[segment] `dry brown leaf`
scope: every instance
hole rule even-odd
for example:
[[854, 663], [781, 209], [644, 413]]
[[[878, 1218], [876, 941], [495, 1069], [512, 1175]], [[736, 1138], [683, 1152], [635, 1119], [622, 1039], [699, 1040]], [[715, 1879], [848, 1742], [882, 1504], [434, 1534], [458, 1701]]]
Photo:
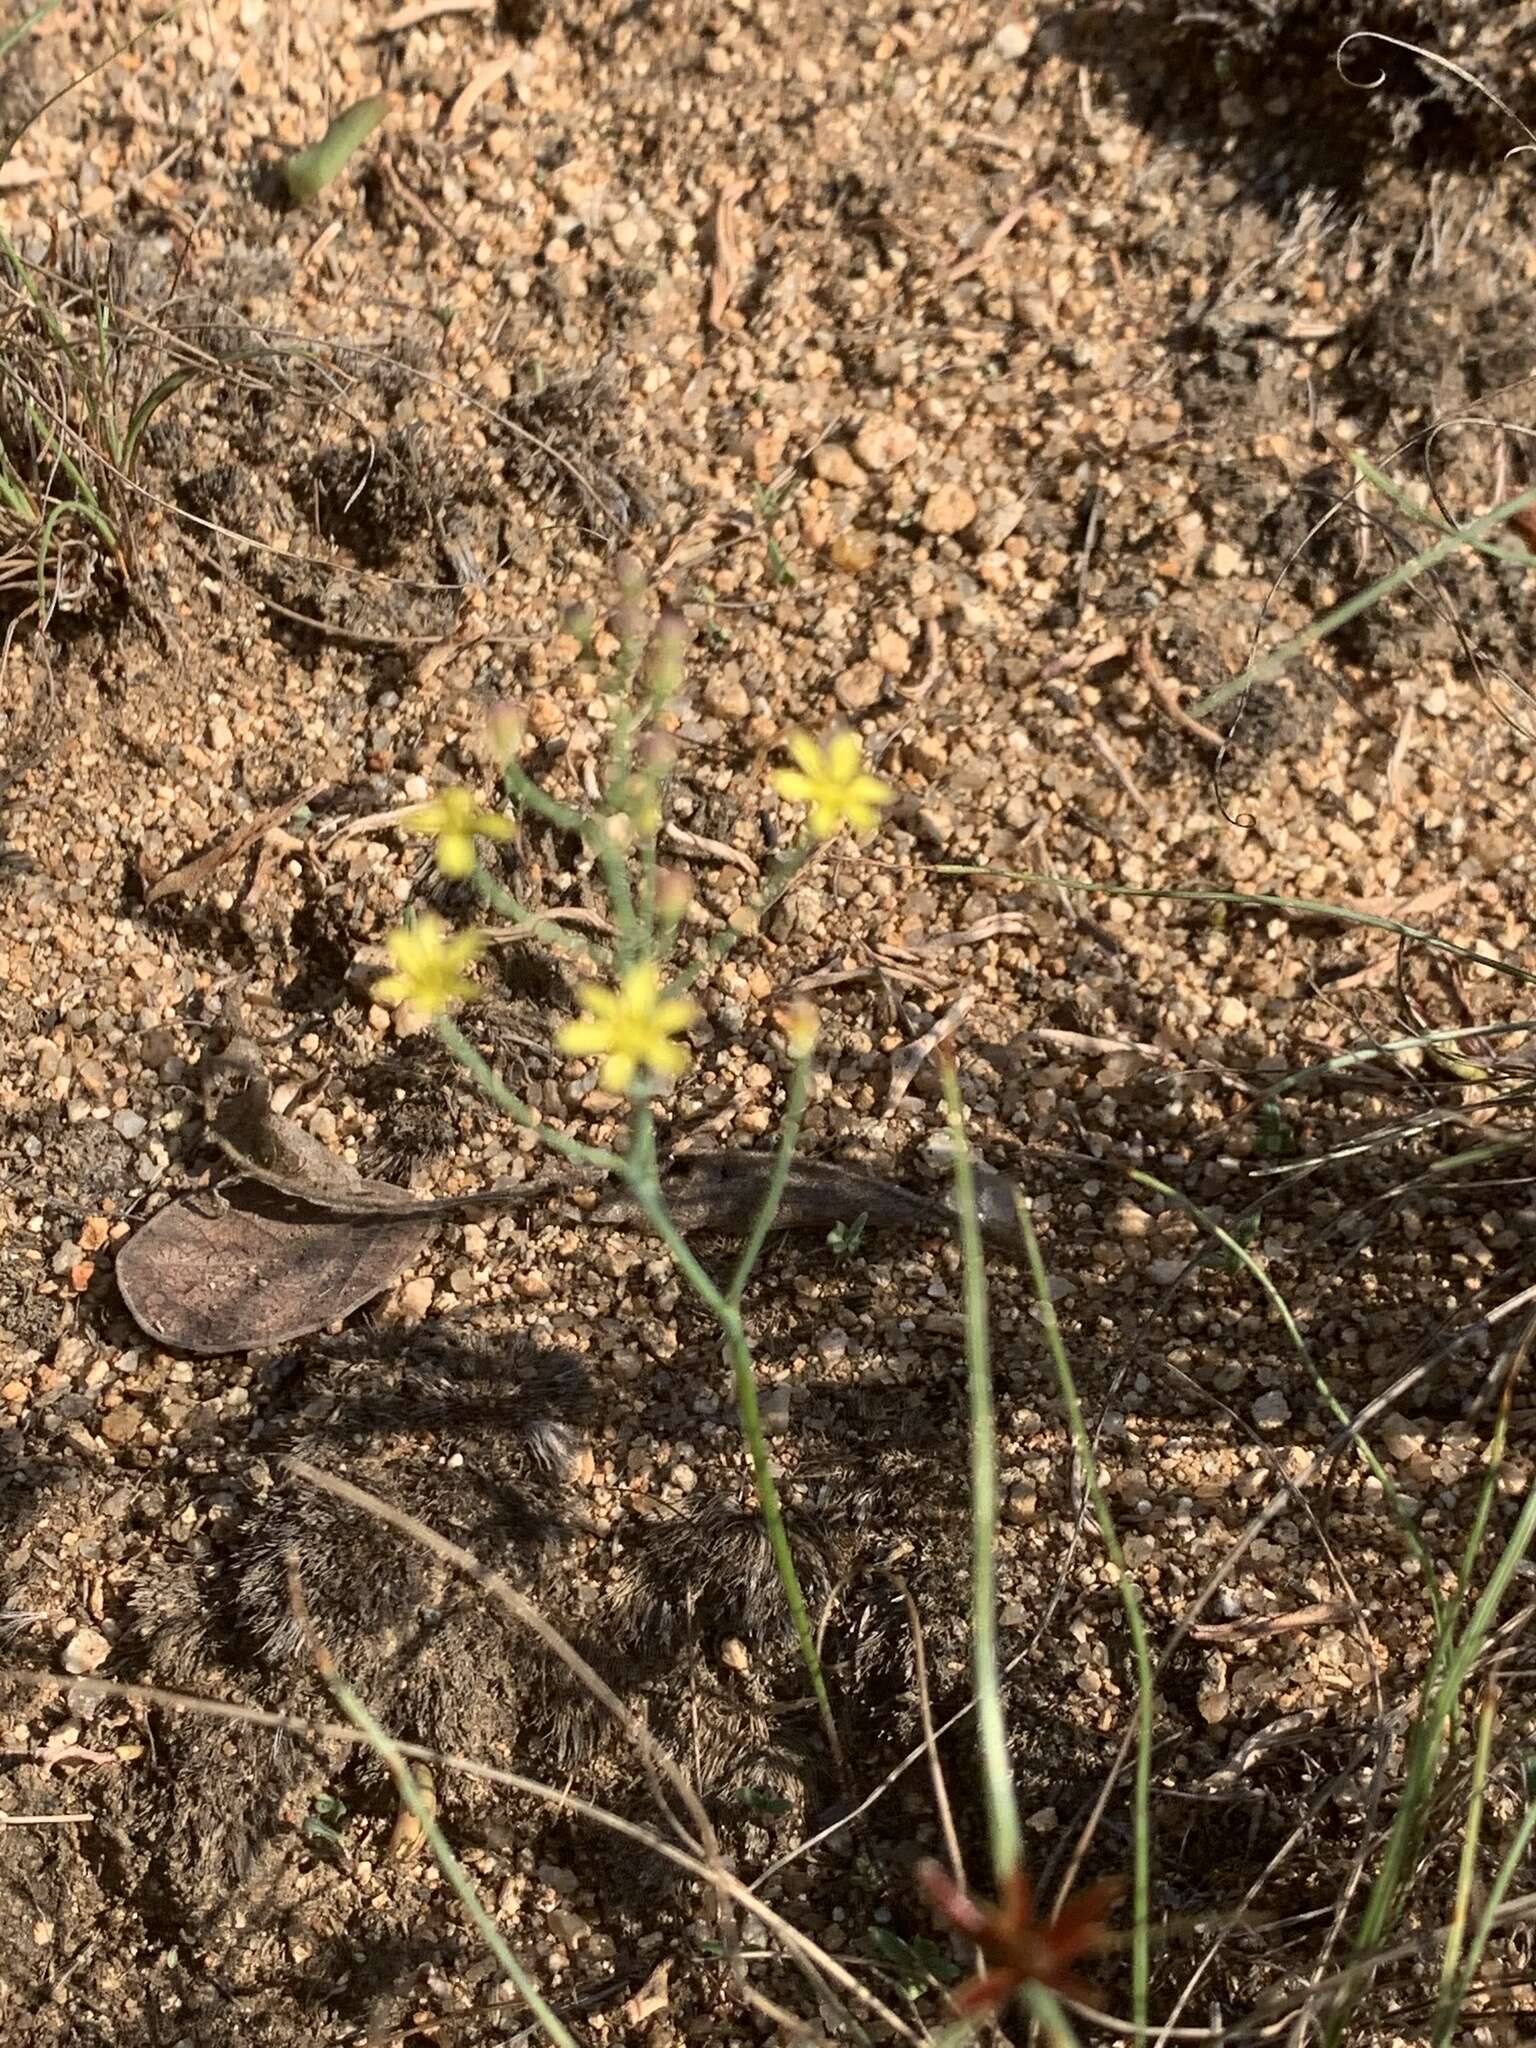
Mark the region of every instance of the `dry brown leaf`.
[[241, 1353], [293, 1341], [344, 1317], [387, 1287], [424, 1248], [432, 1228], [430, 1220], [340, 1217], [305, 1208], [251, 1181], [241, 1181], [222, 1202], [202, 1192], [173, 1202], [140, 1228], [117, 1255], [116, 1278], [129, 1312], [144, 1331], [163, 1345], [201, 1356]]

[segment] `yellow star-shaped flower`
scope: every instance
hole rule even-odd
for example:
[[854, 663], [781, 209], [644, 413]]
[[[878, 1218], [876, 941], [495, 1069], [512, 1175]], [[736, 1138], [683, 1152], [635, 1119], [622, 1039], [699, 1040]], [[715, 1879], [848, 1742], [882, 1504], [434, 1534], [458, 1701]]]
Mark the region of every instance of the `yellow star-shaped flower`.
[[442, 1014], [453, 1002], [476, 992], [463, 971], [479, 956], [488, 942], [485, 934], [475, 931], [450, 936], [442, 920], [431, 913], [422, 913], [411, 926], [398, 928], [387, 935], [385, 945], [395, 971], [374, 983], [372, 992], [376, 999], [391, 1006], [407, 1002], [428, 1019]]
[[797, 767], [775, 770], [770, 779], [778, 793], [789, 801], [810, 805], [808, 828], [812, 838], [819, 841], [831, 838], [846, 822], [856, 834], [866, 834], [879, 826], [881, 809], [892, 801], [892, 793], [882, 781], [864, 770], [861, 744], [856, 734], [845, 731], [835, 733], [823, 748], [803, 732], [792, 733], [785, 744]]
[[480, 805], [469, 790], [461, 787], [447, 790], [435, 800], [406, 814], [401, 822], [410, 831], [436, 835], [435, 858], [440, 872], [449, 878], [461, 879], [471, 874], [478, 863], [474, 840], [480, 836], [503, 841], [512, 837], [513, 827], [509, 819]]
[[642, 1072], [672, 1079], [684, 1071], [690, 1058], [686, 1047], [674, 1041], [699, 1017], [698, 1006], [686, 998], [666, 996], [662, 991], [660, 971], [654, 962], [642, 962], [626, 971], [616, 990], [589, 983], [578, 990], [583, 1014], [561, 1028], [556, 1041], [561, 1050], [577, 1056], [601, 1056], [600, 1084], [611, 1093], [626, 1092]]

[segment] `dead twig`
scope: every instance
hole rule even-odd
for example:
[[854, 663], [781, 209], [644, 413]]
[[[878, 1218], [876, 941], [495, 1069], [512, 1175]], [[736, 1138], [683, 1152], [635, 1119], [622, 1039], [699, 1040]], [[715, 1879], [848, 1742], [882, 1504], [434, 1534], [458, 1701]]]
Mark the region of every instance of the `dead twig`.
[[760, 878], [760, 871], [757, 865], [746, 853], [727, 844], [686, 830], [670, 819], [663, 825], [663, 838], [687, 852], [696, 853], [739, 868], [754, 882]]
[[1315, 1627], [1330, 1626], [1350, 1619], [1354, 1611], [1348, 1603], [1339, 1600], [1315, 1603], [1283, 1614], [1245, 1617], [1224, 1623], [1195, 1623], [1189, 1630], [1192, 1640], [1210, 1643], [1260, 1642], [1281, 1634]]
[[957, 1029], [976, 1001], [975, 991], [965, 991], [926, 1032], [893, 1055], [891, 1063], [891, 1081], [886, 1106], [893, 1109], [901, 1102], [924, 1063]]
[[155, 882], [147, 891], [145, 901], [151, 906], [167, 897], [199, 887], [228, 862], [237, 858], [270, 830], [283, 823], [295, 811], [309, 803], [330, 785], [327, 779], [310, 785], [287, 799], [258, 813], [208, 849]]
[[1158, 667], [1152, 648], [1151, 632], [1149, 628], [1135, 643], [1135, 658], [1138, 669], [1155, 703], [1175, 725], [1202, 744], [1216, 750], [1222, 749], [1225, 744], [1224, 736], [1185, 710], [1179, 700], [1174, 686]]
[[[727, 1868], [709, 1864], [658, 1833], [593, 1804], [568, 1787], [558, 1789], [528, 1777], [460, 1755], [401, 1740], [395, 1746], [401, 1756], [526, 1795], [566, 1816], [576, 1814], [663, 1858], [701, 1882], [718, 1888], [782, 1941], [786, 1948], [825, 1974], [890, 2029], [896, 2038], [923, 2048], [923, 2038], [845, 1966], [792, 1924]], [[350, 1722], [316, 1720], [236, 1702], [204, 1698], [173, 1689], [122, 1681], [82, 1678], [18, 1667], [0, 1668], [0, 1683], [21, 1683], [53, 1693], [68, 1691], [103, 1698], [114, 1698], [288, 1734], [315, 1742], [340, 1742], [352, 1747], [372, 1748], [367, 1736]]]
[[744, 273], [745, 258], [737, 233], [737, 208], [741, 199], [752, 189], [752, 180], [727, 178], [717, 193], [713, 222], [713, 253], [708, 314], [709, 324], [718, 331], [724, 331], [726, 314]]
[[954, 262], [947, 273], [946, 282], [952, 284], [969, 275], [986, 263], [1024, 217], [1029, 203], [1028, 199], [1019, 202], [1005, 213], [984, 235], [974, 249]]
[[420, 0], [420, 4], [403, 7], [368, 33], [370, 39], [382, 39], [401, 34], [412, 28], [444, 16], [466, 14], [491, 14], [495, 0]]
[[523, 55], [520, 49], [515, 48], [477, 67], [469, 77], [454, 100], [443, 122], [444, 131], [451, 137], [461, 137], [466, 131], [471, 113], [490, 90], [517, 67]]

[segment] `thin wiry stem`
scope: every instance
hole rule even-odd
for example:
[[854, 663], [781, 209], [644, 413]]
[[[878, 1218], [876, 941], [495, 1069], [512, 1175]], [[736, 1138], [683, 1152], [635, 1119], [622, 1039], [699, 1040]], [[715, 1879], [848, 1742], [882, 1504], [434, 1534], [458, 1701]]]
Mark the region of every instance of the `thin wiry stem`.
[[770, 1180], [736, 1264], [726, 1298], [735, 1304], [739, 1304], [774, 1224], [790, 1174], [806, 1103], [810, 1058], [809, 1054], [796, 1061], [791, 1074], [786, 1106]]
[[689, 1287], [720, 1324], [733, 1376], [739, 1415], [751, 1462], [759, 1505], [798, 1643], [834, 1759], [842, 1769], [842, 1748], [813, 1628], [789, 1542], [762, 1420], [753, 1357], [738, 1303], [719, 1289], [686, 1243], [664, 1201], [654, 1172], [654, 1135], [648, 1104], [637, 1108], [635, 1142], [623, 1172], [628, 1185]]
[[1131, 1941], [1133, 2018], [1140, 2028], [1148, 2024], [1150, 1967], [1151, 1772], [1155, 1694], [1153, 1663], [1141, 1605], [1099, 1478], [1095, 1454], [1055, 1312], [1049, 1283], [1029, 1209], [1016, 1196], [1016, 1214], [1035, 1291], [1041, 1325], [1067, 1412], [1069, 1427], [1101, 1538], [1116, 1570], [1116, 1584], [1126, 1616], [1137, 1673], [1137, 1743], [1133, 1801], [1133, 1925]]
[[296, 1561], [289, 1559], [290, 1595], [297, 1619], [320, 1674], [342, 1710], [387, 1767], [400, 1799], [417, 1823], [435, 1859], [504, 1977], [514, 1984], [545, 2033], [560, 2048], [577, 2048], [576, 2042], [513, 1953], [449, 1845], [403, 1754], [342, 1676], [325, 1644], [314, 1630], [303, 1601]]
[[995, 1560], [998, 1526], [996, 1435], [991, 1376], [989, 1313], [974, 1180], [958, 1083], [952, 1063], [944, 1061], [942, 1071], [952, 1149], [959, 1234], [964, 1264], [964, 1314], [970, 1413], [971, 1505], [973, 1556], [972, 1587], [973, 1677], [994, 1876], [999, 1888], [1021, 1865], [1021, 1832], [1011, 1768], [998, 1667]]

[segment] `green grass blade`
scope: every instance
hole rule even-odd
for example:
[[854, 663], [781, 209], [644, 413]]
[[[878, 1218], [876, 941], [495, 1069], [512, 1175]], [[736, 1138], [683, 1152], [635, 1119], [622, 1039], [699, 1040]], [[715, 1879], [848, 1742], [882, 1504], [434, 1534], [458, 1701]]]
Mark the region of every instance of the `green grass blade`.
[[1536, 986], [1536, 971], [1502, 958], [1494, 958], [1423, 929], [1386, 916], [1316, 899], [1262, 893], [1175, 886], [1163, 887], [1105, 883], [1082, 877], [1063, 877], [1036, 871], [1018, 871], [979, 865], [942, 863], [931, 871], [943, 875], [973, 877], [1132, 900], [1178, 902], [1199, 905], [1226, 905], [1250, 909], [1272, 909], [1287, 916], [1310, 917], [1379, 931], [1423, 945], [1528, 986]]
[[1466, 1958], [1435, 2038], [1434, 2048], [1448, 2048], [1456, 2038], [1456, 2025], [1467, 1996], [1479, 1970], [1486, 1947], [1512, 1883], [1524, 1865], [1536, 1832], [1536, 1800], [1528, 1804], [1490, 1885], [1484, 1905], [1466, 1952]]
[[390, 108], [389, 94], [378, 93], [354, 105], [335, 119], [318, 142], [288, 158], [281, 172], [290, 198], [297, 204], [311, 203], [340, 173], [354, 153], [382, 123]]
[[[1449, 2005], [1459, 1973], [1475, 1875], [1498, 1698], [1497, 1686], [1487, 1685], [1479, 1712], [1467, 1813], [1463, 1831], [1453, 1912], [1443, 1951], [1440, 1988], [1443, 2005]], [[1454, 2016], [1453, 2006], [1443, 2022], [1447, 2027]], [[1437, 2026], [1437, 2042], [1447, 2037]]]
[[[1456, 528], [1438, 513], [1418, 503], [1397, 483], [1356, 451], [1346, 451], [1358, 473], [1386, 496], [1410, 519], [1441, 534], [1455, 534]], [[1471, 540], [1465, 544], [1473, 551], [1506, 565], [1528, 569], [1536, 567], [1536, 555], [1525, 549], [1510, 549], [1492, 542]]]
[[[9, 53], [40, 21], [53, 12], [61, 4], [61, 0], [42, 0], [42, 4], [35, 7], [14, 26], [0, 32], [0, 60], [4, 59]], [[4, 162], [9, 146], [0, 146], [0, 165]]]
[[[1142, 1169], [1130, 1169], [1127, 1177], [1134, 1183], [1154, 1191], [1177, 1205], [1228, 1252], [1255, 1280], [1271, 1304], [1312, 1384], [1339, 1425], [1348, 1430], [1352, 1420], [1316, 1363], [1284, 1295], [1252, 1252], [1189, 1197]], [[1393, 1512], [1404, 1539], [1415, 1558], [1438, 1623], [1444, 1608], [1432, 1559], [1425, 1548], [1407, 1506], [1391, 1476], [1364, 1437], [1356, 1437], [1357, 1448]]]
[[119, 467], [126, 471], [131, 469], [140, 439], [160, 408], [178, 391], [195, 378], [215, 373], [199, 364], [182, 368], [166, 376], [152, 389], [133, 411], [122, 439]]
[[504, 1977], [514, 1984], [545, 2034], [560, 2048], [578, 2048], [578, 2044], [517, 1959], [452, 1850], [402, 1753], [340, 1674], [327, 1653], [315, 1643], [321, 1673], [345, 1717], [354, 1724], [386, 1766], [400, 1798], [419, 1825], [434, 1858]]
[[1464, 526], [1454, 529], [1362, 590], [1317, 617], [1280, 646], [1251, 664], [1238, 676], [1205, 695], [1193, 707], [1193, 716], [1206, 718], [1238, 696], [1279, 676], [1294, 658], [1338, 631], [1341, 627], [1464, 548], [1473, 545], [1517, 514], [1536, 506], [1536, 487], [1521, 493]]
[[1029, 1210], [1021, 1198], [1016, 1197], [1016, 1212], [1044, 1334], [1068, 1418], [1069, 1428], [1100, 1535], [1117, 1574], [1117, 1587], [1126, 1616], [1137, 1673], [1137, 1747], [1133, 1802], [1133, 1924], [1131, 1947], [1133, 2020], [1139, 2030], [1148, 2026], [1150, 1964], [1151, 1772], [1155, 1701], [1153, 1663], [1141, 1605], [1098, 1474], [1095, 1453], [1054, 1309], [1048, 1278]]

